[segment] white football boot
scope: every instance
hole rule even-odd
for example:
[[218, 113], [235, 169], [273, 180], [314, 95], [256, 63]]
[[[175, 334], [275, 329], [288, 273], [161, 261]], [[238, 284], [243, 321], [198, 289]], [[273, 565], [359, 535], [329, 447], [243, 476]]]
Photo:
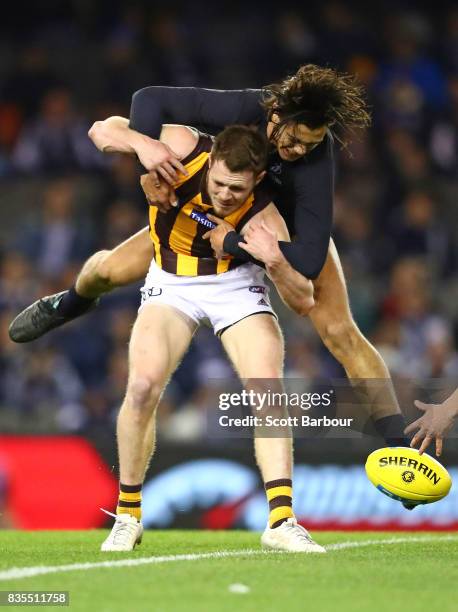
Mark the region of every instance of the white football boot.
[[307, 530], [297, 523], [296, 518], [289, 518], [278, 527], [271, 529], [268, 524], [261, 537], [262, 547], [290, 552], [321, 553], [326, 553], [325, 548], [314, 542]]
[[115, 523], [110, 533], [101, 546], [101, 551], [132, 551], [136, 545], [141, 543], [143, 532], [143, 525], [137, 519], [128, 513], [115, 515], [106, 511], [105, 512], [116, 518]]

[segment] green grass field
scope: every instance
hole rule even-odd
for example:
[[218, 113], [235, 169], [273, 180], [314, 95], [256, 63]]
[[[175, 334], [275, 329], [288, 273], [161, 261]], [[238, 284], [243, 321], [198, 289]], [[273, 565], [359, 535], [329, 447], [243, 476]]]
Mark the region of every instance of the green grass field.
[[[327, 555], [310, 555], [260, 552], [258, 534], [246, 532], [146, 531], [142, 544], [131, 554], [102, 553], [97, 550], [107, 532], [101, 530], [86, 532], [0, 532], [0, 590], [68, 590], [70, 594], [70, 609], [76, 611], [115, 612], [151, 611], [155, 612], [204, 611], [304, 611], [357, 612], [406, 611], [455, 612], [458, 608], [458, 533], [313, 533], [316, 540], [329, 547]], [[20, 578], [13, 568], [31, 568], [28, 576]], [[247, 586], [244, 593], [230, 591], [234, 583]], [[74, 564], [90, 564], [83, 569], [58, 567]], [[48, 573], [36, 575], [42, 565], [48, 567]], [[232, 553], [228, 556], [204, 555], [218, 552]], [[135, 560], [131, 566], [123, 565], [127, 560]], [[92, 566], [107, 561], [107, 566]], [[110, 566], [115, 559], [119, 566]]]

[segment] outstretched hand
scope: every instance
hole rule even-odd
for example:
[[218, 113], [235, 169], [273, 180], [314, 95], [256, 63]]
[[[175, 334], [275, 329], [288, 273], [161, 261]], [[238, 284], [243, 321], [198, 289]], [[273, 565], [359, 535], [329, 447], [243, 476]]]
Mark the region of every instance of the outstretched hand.
[[454, 424], [455, 412], [453, 408], [445, 402], [442, 405], [428, 404], [416, 400], [415, 405], [425, 414], [405, 428], [404, 433], [407, 434], [417, 431], [411, 441], [410, 447], [416, 447], [422, 440], [419, 452], [421, 455], [428, 447], [434, 438], [435, 439], [436, 453], [438, 457], [442, 454], [443, 444], [443, 439]]

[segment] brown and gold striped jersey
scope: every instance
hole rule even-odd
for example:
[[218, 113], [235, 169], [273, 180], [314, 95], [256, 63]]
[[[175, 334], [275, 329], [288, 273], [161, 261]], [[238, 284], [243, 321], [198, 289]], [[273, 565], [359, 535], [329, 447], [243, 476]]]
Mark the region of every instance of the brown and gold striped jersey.
[[[202, 236], [215, 225], [206, 217], [206, 213], [215, 214], [206, 189], [206, 177], [208, 169], [208, 160], [213, 141], [210, 136], [199, 133], [199, 139], [195, 148], [182, 162], [188, 172], [188, 176], [181, 176], [175, 187], [178, 205], [165, 213], [160, 212], [155, 206], [150, 206], [149, 215], [150, 235], [154, 245], [154, 257], [157, 265], [167, 272], [182, 276], [193, 276], [223, 273], [244, 263], [230, 258], [218, 261], [212, 251], [209, 240], [203, 240]], [[247, 221], [267, 206], [272, 200], [272, 195], [261, 182], [241, 207], [224, 218], [239, 232]]]

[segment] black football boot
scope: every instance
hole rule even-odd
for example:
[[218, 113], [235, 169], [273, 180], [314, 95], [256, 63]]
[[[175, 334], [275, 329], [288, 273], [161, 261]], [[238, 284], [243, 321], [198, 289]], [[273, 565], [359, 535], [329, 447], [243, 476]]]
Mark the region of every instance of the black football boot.
[[94, 300], [84, 312], [80, 312], [72, 316], [67, 316], [59, 312], [59, 306], [64, 296], [69, 291], [64, 291], [48, 296], [46, 296], [38, 300], [18, 314], [9, 326], [9, 335], [12, 340], [17, 343], [23, 343], [32, 341], [42, 336], [51, 330], [56, 328], [91, 310], [96, 307], [99, 301], [98, 299]]

